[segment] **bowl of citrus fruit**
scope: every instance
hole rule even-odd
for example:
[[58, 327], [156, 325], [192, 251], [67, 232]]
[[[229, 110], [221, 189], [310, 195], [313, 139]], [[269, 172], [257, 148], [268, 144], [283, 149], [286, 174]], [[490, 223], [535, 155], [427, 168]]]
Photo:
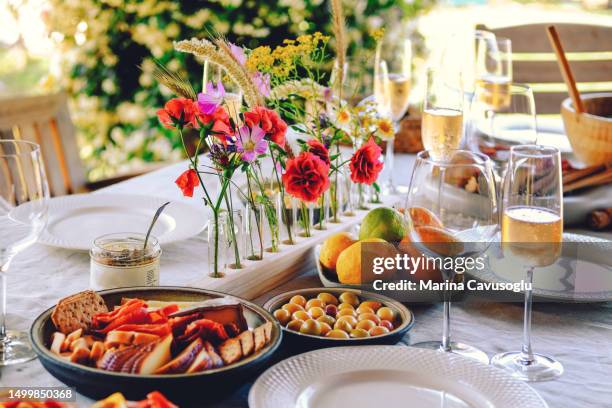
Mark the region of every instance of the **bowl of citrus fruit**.
[[291, 346], [296, 346], [302, 349], [310, 349], [322, 347], [363, 344], [396, 344], [414, 324], [414, 317], [410, 310], [400, 303], [388, 297], [381, 295], [356, 289], [338, 288], [310, 288], [287, 292], [270, 299], [264, 306], [280, 324]]
[[[421, 251], [411, 242], [409, 222], [413, 223], [413, 233], [417, 233], [424, 243], [445, 244], [450, 248], [461, 243], [454, 242], [454, 237], [444, 230], [442, 222], [428, 209], [421, 207], [412, 207], [406, 210], [387, 207], [377, 207], [369, 212], [362, 221], [357, 234], [346, 232], [335, 233], [313, 249], [319, 278], [324, 286], [330, 288], [346, 287], [371, 290], [373, 281], [379, 279], [390, 281], [405, 279], [417, 282], [424, 280], [442, 281], [441, 272], [432, 268], [420, 267], [408, 274], [404, 271], [387, 270], [382, 275], [373, 273], [369, 265], [371, 259], [367, 256], [368, 252], [375, 252], [373, 256], [393, 258], [398, 254], [418, 257]], [[438, 300], [438, 295], [430, 291], [420, 290], [418, 288], [403, 295], [409, 302], [431, 302]]]

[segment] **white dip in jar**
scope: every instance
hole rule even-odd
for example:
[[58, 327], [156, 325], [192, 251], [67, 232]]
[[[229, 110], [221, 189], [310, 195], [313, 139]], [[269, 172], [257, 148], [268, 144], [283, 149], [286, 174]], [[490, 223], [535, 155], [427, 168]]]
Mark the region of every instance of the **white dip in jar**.
[[104, 235], [95, 239], [90, 254], [90, 285], [93, 290], [101, 290], [121, 287], [144, 286], [159, 286], [160, 257], [162, 252], [157, 239], [153, 236], [149, 236], [147, 247], [143, 248], [146, 235], [138, 233], [116, 233]]

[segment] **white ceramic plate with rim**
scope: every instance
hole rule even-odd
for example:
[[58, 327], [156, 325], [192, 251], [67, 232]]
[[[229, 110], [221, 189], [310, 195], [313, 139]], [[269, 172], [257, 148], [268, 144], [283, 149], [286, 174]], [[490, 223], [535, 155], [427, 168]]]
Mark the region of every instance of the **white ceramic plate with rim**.
[[382, 405], [386, 408], [404, 407], [421, 408], [439, 407], [452, 408], [466, 407], [481, 408], [544, 408], [548, 405], [529, 385], [513, 378], [502, 370], [453, 354], [404, 346], [358, 346], [322, 349], [298, 355], [282, 361], [269, 369], [260, 376], [251, 388], [248, 399], [250, 408], [284, 408], [288, 407], [305, 408], [335, 407], [368, 408]]
[[[533, 294], [539, 302], [544, 300], [565, 302], [588, 303], [607, 302], [612, 301], [612, 263], [610, 259], [610, 253], [612, 249], [612, 241], [600, 238], [584, 235], [571, 233], [563, 233], [564, 244], [560, 259], [550, 266], [536, 268], [533, 277]], [[508, 282], [516, 283], [525, 278], [525, 270], [521, 267], [510, 257], [504, 258], [502, 249], [498, 246], [488, 253], [488, 259], [489, 267], [479, 271], [475, 269], [468, 273], [480, 281], [490, 283]]]
[[[91, 247], [95, 238], [109, 233], [132, 232], [145, 233], [157, 209], [169, 199], [140, 195], [112, 194], [78, 194], [53, 198], [49, 202], [49, 211], [47, 227], [40, 237], [39, 242], [50, 246], [68, 249], [88, 251]], [[200, 233], [205, 226], [207, 220], [205, 211], [189, 204], [173, 201], [166, 208], [158, 220], [152, 232], [161, 244], [184, 240]]]

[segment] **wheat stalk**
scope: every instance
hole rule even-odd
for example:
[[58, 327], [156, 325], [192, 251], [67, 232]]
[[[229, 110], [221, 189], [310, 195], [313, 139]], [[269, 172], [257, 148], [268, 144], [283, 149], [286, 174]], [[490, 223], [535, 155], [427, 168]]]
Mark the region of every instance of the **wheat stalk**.
[[[210, 41], [203, 39], [192, 38], [191, 40], [185, 40], [174, 43], [174, 48], [178, 51], [189, 53], [207, 60], [223, 68], [231, 80], [240, 88], [243, 93], [246, 104], [250, 107], [263, 106], [263, 98], [251, 78], [231, 54], [222, 49], [218, 49], [216, 45]], [[229, 48], [223, 40], [218, 41], [223, 42], [229, 52]]]
[[177, 95], [185, 98], [194, 99], [196, 98], [196, 93], [191, 83], [178, 74], [171, 71], [158, 60], [154, 60], [155, 64], [152, 74], [155, 79], [160, 83], [164, 85]]
[[345, 19], [342, 4], [342, 0], [331, 0], [332, 30], [336, 41], [337, 65], [338, 94], [341, 101], [342, 97], [342, 85], [344, 81], [346, 53], [347, 48], [345, 32]]

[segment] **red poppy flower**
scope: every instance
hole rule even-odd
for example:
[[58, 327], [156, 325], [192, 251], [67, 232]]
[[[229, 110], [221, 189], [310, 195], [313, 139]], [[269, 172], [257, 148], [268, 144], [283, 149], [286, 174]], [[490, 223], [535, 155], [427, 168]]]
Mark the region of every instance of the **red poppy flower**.
[[176, 185], [182, 190], [184, 196], [191, 197], [193, 196], [194, 189], [199, 183], [198, 177], [196, 171], [193, 169], [188, 169], [179, 176], [175, 181]]
[[164, 127], [171, 129], [178, 127], [194, 126], [196, 113], [199, 112], [197, 105], [193, 100], [186, 98], [175, 98], [168, 101], [164, 106], [164, 108], [158, 110], [157, 113], [158, 118]]
[[330, 165], [330, 158], [328, 150], [323, 143], [316, 139], [311, 139], [307, 141], [308, 150], [307, 148], [308, 153], [309, 152], [320, 158], [329, 168]]
[[244, 113], [245, 123], [252, 128], [256, 125], [265, 131], [269, 137], [271, 141], [283, 147], [285, 146], [285, 138], [287, 129], [287, 125], [275, 111], [262, 107], [257, 106], [251, 111]]
[[289, 159], [286, 163], [286, 170], [282, 177], [282, 180], [286, 191], [293, 196], [303, 201], [310, 202], [316, 201], [328, 188], [330, 184], [328, 174], [329, 167], [317, 156], [309, 152], [302, 152], [299, 156]]
[[349, 166], [351, 174], [351, 180], [356, 183], [362, 183], [370, 185], [376, 181], [384, 165], [379, 160], [382, 150], [371, 137], [369, 141], [359, 148], [352, 156]]
[[213, 133], [225, 135], [230, 135], [233, 133], [231, 128], [230, 119], [229, 115], [224, 107], [218, 106], [212, 114], [205, 114], [199, 111], [198, 110], [197, 117], [202, 124], [207, 125], [212, 124], [211, 130]]

